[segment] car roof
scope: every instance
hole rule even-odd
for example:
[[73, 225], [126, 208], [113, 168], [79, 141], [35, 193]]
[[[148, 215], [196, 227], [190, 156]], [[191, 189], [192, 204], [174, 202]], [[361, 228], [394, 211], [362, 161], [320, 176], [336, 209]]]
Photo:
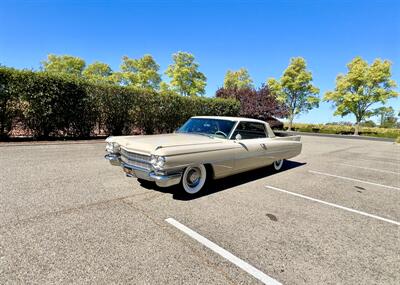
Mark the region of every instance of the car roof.
[[249, 118], [243, 117], [239, 117], [221, 116], [195, 116], [191, 118], [195, 118], [212, 119], [220, 119], [234, 121], [245, 121], [256, 122], [265, 124], [269, 124], [267, 122], [260, 120]]

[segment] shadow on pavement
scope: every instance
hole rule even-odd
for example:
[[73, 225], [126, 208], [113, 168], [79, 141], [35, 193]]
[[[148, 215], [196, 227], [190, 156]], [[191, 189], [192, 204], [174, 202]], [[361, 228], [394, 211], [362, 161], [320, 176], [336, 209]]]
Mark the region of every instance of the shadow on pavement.
[[198, 194], [191, 195], [187, 194], [181, 189], [179, 185], [174, 186], [166, 188], [162, 188], [158, 187], [153, 183], [149, 183], [145, 181], [141, 182], [141, 186], [147, 189], [150, 189], [165, 193], [169, 193], [173, 195], [173, 199], [186, 201], [195, 199], [213, 194], [240, 185], [260, 179], [267, 177], [274, 174], [279, 173], [302, 166], [307, 163], [303, 163], [294, 161], [287, 160], [284, 164], [281, 170], [277, 172], [270, 166], [257, 169], [230, 176], [220, 179], [214, 181], [210, 181], [208, 185]]

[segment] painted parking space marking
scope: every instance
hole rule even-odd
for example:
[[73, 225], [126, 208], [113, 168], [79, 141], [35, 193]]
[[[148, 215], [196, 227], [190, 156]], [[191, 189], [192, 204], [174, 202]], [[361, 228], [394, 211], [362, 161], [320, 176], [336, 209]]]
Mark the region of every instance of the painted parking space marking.
[[367, 167], [359, 166], [343, 163], [338, 163], [336, 164], [341, 165], [351, 167], [362, 169], [374, 171], [379, 172], [394, 174], [400, 175], [400, 172], [391, 171], [387, 170], [373, 168]]
[[336, 175], [331, 174], [317, 171], [309, 170], [310, 173], [322, 175], [332, 177], [341, 179], [346, 180], [353, 181], [366, 184], [382, 187], [396, 190], [400, 190], [400, 188], [392, 186], [385, 185], [377, 183], [361, 180], [353, 178]]
[[337, 208], [354, 213], [372, 218], [400, 226], [400, 222], [399, 222], [385, 218], [372, 214], [350, 208], [345, 207], [343, 206], [328, 202], [314, 198], [300, 194], [281, 189], [276, 187], [270, 186], [267, 185], [266, 188], [277, 191], [281, 192], [298, 197], [312, 201], [327, 205], [333, 207]]
[[221, 247], [194, 231], [172, 218], [167, 218], [165, 221], [172, 225], [186, 234], [197, 241], [237, 266], [265, 284], [277, 285], [281, 283], [254, 267], [248, 263], [237, 257]]

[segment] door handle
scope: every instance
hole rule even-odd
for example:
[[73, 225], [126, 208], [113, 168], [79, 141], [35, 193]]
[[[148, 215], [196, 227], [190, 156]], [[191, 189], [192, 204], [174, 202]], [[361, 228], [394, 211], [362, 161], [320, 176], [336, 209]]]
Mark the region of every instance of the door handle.
[[260, 144], [262, 148], [266, 150], [267, 148], [267, 146], [263, 143]]

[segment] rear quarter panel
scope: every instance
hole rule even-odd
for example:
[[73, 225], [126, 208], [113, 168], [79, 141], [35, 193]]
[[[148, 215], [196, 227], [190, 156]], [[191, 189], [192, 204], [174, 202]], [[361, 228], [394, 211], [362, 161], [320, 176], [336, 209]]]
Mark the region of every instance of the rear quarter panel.
[[267, 148], [266, 155], [270, 163], [272, 163], [277, 160], [284, 159], [289, 159], [294, 157], [300, 154], [302, 149], [302, 143], [300, 140], [300, 136], [293, 137], [287, 137], [283, 138], [279, 137], [272, 138], [270, 142], [267, 144]]

